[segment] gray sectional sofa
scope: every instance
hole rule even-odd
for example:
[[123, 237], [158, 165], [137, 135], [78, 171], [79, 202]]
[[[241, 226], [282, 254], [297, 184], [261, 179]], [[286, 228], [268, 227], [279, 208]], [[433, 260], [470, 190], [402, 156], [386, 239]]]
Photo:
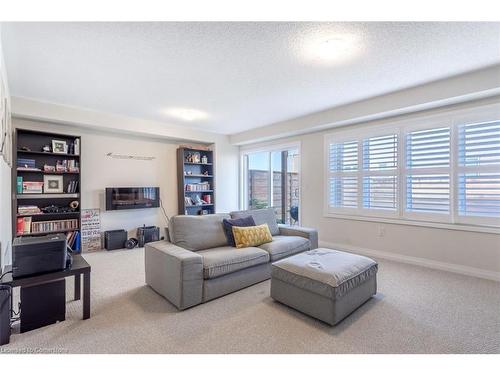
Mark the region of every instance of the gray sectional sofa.
[[[318, 247], [318, 234], [315, 229], [277, 225], [273, 209], [264, 209], [233, 212], [229, 214], [221, 214], [198, 216], [179, 215], [171, 218], [168, 230], [168, 241], [149, 242], [145, 247], [145, 265], [146, 283], [178, 308], [182, 310], [238, 290], [270, 278], [271, 272], [271, 263], [289, 256]], [[222, 225], [223, 218], [238, 218], [250, 215], [253, 217], [256, 225], [267, 223], [273, 236], [273, 241], [260, 246], [240, 249], [228, 246]]]

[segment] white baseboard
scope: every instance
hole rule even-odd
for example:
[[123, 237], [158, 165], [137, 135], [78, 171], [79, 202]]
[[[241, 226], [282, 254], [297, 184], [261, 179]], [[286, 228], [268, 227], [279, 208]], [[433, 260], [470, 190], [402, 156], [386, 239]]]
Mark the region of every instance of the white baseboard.
[[400, 254], [387, 252], [349, 245], [320, 241], [319, 246], [321, 247], [330, 248], [353, 253], [356, 253], [377, 258], [387, 259], [404, 263], [416, 265], [450, 272], [492, 280], [496, 281], [500, 281], [500, 272], [491, 271], [478, 268], [443, 262], [418, 257], [414, 257]]

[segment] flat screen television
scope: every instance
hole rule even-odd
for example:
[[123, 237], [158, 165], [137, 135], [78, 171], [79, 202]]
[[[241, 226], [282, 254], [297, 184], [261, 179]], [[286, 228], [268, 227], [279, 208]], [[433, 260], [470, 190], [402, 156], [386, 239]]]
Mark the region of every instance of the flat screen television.
[[106, 189], [106, 210], [144, 209], [145, 208], [150, 208], [159, 207], [159, 187], [111, 187]]

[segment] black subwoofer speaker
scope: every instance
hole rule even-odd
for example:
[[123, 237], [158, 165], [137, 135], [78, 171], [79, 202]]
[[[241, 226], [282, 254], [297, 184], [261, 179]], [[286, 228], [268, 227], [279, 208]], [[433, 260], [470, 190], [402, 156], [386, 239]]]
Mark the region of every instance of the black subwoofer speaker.
[[127, 240], [127, 232], [123, 229], [121, 230], [116, 230], [106, 231], [105, 234], [105, 248], [108, 250], [122, 249], [125, 248], [125, 243]]
[[11, 287], [6, 285], [0, 285], [0, 345], [4, 345], [9, 343], [10, 339], [11, 329], [10, 325], [11, 309]]
[[61, 321], [65, 320], [66, 307], [65, 294], [65, 279], [56, 281], [27, 287], [21, 287], [21, 320], [20, 331], [22, 333]]

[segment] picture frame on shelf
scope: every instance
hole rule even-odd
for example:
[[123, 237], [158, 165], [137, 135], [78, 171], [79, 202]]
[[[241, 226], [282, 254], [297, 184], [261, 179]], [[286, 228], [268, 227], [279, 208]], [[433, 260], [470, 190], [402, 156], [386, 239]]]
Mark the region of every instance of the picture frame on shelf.
[[44, 175], [44, 193], [62, 193], [64, 192], [63, 181], [63, 176], [59, 175]]
[[68, 148], [67, 143], [66, 141], [56, 140], [52, 140], [52, 151], [53, 153], [62, 154], [67, 154], [68, 152]]

